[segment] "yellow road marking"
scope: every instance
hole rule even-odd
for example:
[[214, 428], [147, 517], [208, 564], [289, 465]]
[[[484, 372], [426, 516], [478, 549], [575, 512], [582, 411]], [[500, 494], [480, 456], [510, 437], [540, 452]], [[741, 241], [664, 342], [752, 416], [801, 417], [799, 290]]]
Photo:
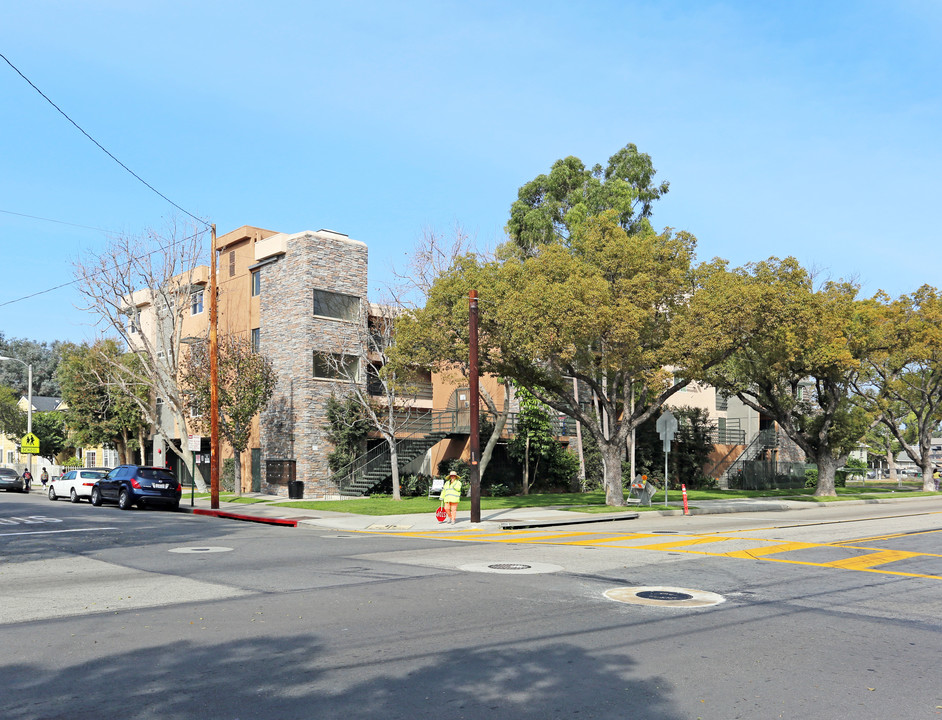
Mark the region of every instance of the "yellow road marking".
[[843, 545], [861, 543], [872, 542], [926, 534], [930, 534], [942, 532], [942, 529], [934, 529], [925, 531], [897, 533], [846, 540], [833, 544], [838, 545]]
[[821, 547], [821, 544], [798, 542], [792, 542], [788, 543], [780, 543], [773, 545], [755, 548], [747, 550], [726, 552], [721, 555], [728, 557], [750, 559], [757, 559], [763, 556], [785, 552], [817, 547]]
[[846, 569], [859, 570], [870, 568], [908, 558], [920, 556], [922, 554], [904, 551], [885, 550], [876, 552], [823, 564], [829, 567], [837, 567]]

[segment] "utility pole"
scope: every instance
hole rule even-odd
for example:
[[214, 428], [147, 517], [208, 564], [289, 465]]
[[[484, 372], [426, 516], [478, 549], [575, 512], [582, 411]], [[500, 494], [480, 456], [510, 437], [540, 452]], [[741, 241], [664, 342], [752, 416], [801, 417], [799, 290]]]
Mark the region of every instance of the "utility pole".
[[470, 522], [479, 524], [481, 520], [480, 503], [480, 467], [479, 408], [478, 330], [478, 299], [476, 290], [471, 290], [469, 298], [469, 361], [470, 429], [469, 447], [470, 455], [471, 513]]
[[216, 225], [211, 224], [211, 252], [209, 342], [210, 364], [210, 418], [211, 424], [210, 491], [211, 509], [219, 509], [219, 444], [218, 391], [218, 340], [217, 336], [218, 322], [217, 293]]

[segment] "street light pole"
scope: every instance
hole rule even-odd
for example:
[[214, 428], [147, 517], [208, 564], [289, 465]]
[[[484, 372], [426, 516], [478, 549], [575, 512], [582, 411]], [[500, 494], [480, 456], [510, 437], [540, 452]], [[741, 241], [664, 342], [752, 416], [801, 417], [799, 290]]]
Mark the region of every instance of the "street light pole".
[[210, 308], [209, 346], [210, 360], [210, 439], [211, 443], [210, 470], [210, 493], [211, 509], [219, 509], [219, 430], [218, 407], [218, 341], [217, 334], [218, 324], [217, 289], [216, 226], [212, 223], [211, 231]]
[[[32, 434], [32, 411], [33, 407], [32, 402], [32, 365], [19, 359], [5, 356], [0, 356], [0, 361], [7, 360], [18, 362], [26, 367], [28, 371], [28, 398], [27, 419], [28, 425], [27, 432], [28, 436]], [[28, 453], [28, 465], [30, 477], [32, 475], [32, 453]]]

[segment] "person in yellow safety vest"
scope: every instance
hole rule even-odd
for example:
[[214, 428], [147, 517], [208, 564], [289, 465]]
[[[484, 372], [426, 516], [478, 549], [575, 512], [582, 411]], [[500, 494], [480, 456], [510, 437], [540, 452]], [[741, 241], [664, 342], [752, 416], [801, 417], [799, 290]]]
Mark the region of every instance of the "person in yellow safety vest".
[[446, 518], [450, 524], [455, 524], [457, 508], [460, 497], [461, 489], [460, 477], [456, 472], [452, 471], [448, 475], [442, 489], [440, 496], [446, 511]]

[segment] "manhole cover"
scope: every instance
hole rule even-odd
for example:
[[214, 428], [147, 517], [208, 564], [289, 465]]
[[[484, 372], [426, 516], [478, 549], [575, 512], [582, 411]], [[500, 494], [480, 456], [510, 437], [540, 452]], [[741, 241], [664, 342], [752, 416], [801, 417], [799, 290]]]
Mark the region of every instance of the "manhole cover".
[[689, 607], [706, 607], [716, 605], [725, 601], [724, 597], [715, 593], [684, 588], [664, 587], [650, 587], [625, 587], [608, 590], [604, 594], [607, 598], [619, 602], [630, 604], [680, 608]]
[[636, 596], [642, 598], [656, 600], [688, 600], [692, 598], [692, 595], [685, 593], [669, 591], [642, 591], [636, 593]]
[[199, 553], [211, 553], [228, 552], [232, 550], [232, 548], [224, 547], [183, 547], [181, 548], [173, 548], [168, 551], [172, 553], [188, 554]]
[[470, 572], [504, 574], [538, 574], [558, 572], [564, 569], [561, 566], [541, 563], [476, 563], [459, 566], [458, 569], [463, 571]]

